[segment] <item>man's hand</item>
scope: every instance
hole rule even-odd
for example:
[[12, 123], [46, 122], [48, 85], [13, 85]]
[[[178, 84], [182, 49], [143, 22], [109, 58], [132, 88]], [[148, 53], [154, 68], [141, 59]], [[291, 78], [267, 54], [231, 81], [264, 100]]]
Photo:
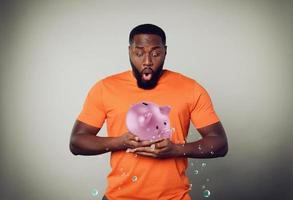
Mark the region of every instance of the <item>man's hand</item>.
[[141, 148], [145, 147], [150, 146], [155, 143], [159, 141], [158, 140], [154, 141], [142, 141], [135, 135], [130, 132], [129, 132], [124, 133], [124, 134], [117, 138], [118, 142], [120, 145], [122, 150], [127, 150], [127, 152], [131, 152], [136, 148]]
[[159, 139], [161, 140], [153, 141], [154, 142], [149, 141], [149, 143], [152, 145], [148, 146], [140, 147], [133, 149], [127, 152], [132, 152], [137, 154], [139, 155], [148, 156], [156, 158], [168, 158], [177, 157], [178, 155], [178, 150], [177, 152], [178, 145], [173, 143], [170, 139]]

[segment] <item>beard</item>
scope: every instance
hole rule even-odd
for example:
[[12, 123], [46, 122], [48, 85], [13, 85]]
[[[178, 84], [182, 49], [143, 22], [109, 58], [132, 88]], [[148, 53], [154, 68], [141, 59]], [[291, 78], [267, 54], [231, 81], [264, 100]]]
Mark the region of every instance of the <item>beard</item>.
[[[149, 67], [145, 67], [140, 73], [130, 59], [130, 62], [132, 69], [134, 73], [134, 75], [137, 81], [137, 85], [139, 88], [146, 89], [151, 89], [155, 88], [159, 80], [163, 69], [164, 61], [162, 62], [156, 71], [154, 71]], [[148, 81], [143, 80], [142, 77], [143, 73], [142, 72], [146, 69], [152, 71], [152, 76], [150, 80]]]

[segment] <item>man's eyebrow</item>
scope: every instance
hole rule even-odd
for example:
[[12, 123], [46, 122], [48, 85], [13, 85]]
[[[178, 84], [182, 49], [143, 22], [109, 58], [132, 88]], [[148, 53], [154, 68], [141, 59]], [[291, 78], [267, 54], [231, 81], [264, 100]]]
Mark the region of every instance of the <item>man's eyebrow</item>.
[[[157, 49], [162, 47], [160, 46], [155, 46], [150, 49], [152, 50]], [[144, 47], [140, 46], [135, 46], [134, 48], [140, 49], [144, 49]]]

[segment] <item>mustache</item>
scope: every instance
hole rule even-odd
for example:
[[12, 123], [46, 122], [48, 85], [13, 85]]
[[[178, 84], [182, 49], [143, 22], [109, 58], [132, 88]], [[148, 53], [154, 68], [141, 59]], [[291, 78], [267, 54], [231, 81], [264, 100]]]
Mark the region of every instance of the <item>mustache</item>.
[[151, 67], [147, 67], [141, 70], [141, 74], [146, 73], [152, 73], [153, 75], [154, 71]]

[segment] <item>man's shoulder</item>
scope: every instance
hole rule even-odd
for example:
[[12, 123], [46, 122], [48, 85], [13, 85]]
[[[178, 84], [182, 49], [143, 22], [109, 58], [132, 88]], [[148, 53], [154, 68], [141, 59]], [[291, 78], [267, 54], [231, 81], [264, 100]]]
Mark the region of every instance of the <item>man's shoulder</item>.
[[113, 74], [106, 76], [100, 80], [98, 81], [101, 82], [104, 84], [111, 83], [117, 83], [117, 84], [121, 81], [126, 81], [130, 80], [130, 71], [128, 70], [126, 71], [119, 72], [115, 74]]
[[182, 73], [174, 71], [167, 69], [166, 71], [169, 76], [173, 79], [181, 83], [186, 84], [192, 84], [192, 85], [194, 84], [199, 85], [199, 83], [193, 78]]

